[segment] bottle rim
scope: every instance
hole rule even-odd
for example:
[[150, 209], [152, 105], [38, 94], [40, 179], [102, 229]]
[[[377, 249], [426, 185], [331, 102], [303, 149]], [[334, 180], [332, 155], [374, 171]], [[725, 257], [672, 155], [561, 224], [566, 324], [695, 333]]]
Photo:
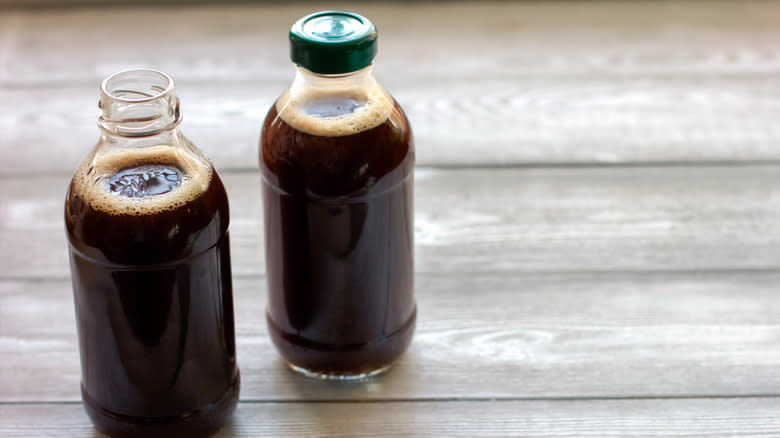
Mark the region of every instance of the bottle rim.
[[[119, 102], [132, 104], [153, 101], [173, 92], [175, 87], [173, 78], [161, 71], [152, 69], [128, 69], [113, 74], [105, 78], [101, 83], [100, 88], [101, 94], [109, 98]], [[140, 84], [148, 85], [149, 90], [130, 89], [120, 88], [125, 81], [136, 81]]]
[[108, 133], [128, 137], [143, 137], [155, 135], [178, 126], [182, 118], [179, 101], [174, 90], [174, 82], [170, 75], [154, 69], [132, 69], [118, 72], [109, 76], [101, 82], [98, 106], [102, 112], [98, 120], [99, 127]]

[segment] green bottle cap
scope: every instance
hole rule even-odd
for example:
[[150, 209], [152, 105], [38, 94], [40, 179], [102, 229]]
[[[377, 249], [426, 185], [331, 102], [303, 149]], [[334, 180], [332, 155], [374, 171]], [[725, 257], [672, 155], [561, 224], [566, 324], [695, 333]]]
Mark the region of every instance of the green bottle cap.
[[323, 11], [308, 15], [298, 20], [292, 27], [289, 34], [290, 42], [290, 57], [294, 63], [313, 72], [321, 74], [340, 74], [352, 72], [370, 65], [377, 52], [377, 30], [371, 21], [361, 15], [349, 12], [337, 11]]

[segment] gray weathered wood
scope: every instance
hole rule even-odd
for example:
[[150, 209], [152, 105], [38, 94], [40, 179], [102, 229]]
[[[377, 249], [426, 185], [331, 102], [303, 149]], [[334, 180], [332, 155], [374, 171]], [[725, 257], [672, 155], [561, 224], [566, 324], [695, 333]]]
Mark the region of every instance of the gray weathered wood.
[[[79, 361], [62, 217], [63, 199], [68, 178], [97, 137], [97, 84], [108, 74], [130, 67], [160, 68], [176, 78], [185, 116], [183, 131], [212, 157], [223, 174], [231, 199], [238, 354], [243, 379], [242, 402], [233, 421], [220, 436], [723, 436], [780, 437], [780, 293], [780, 37], [779, 2], [710, 0], [679, 2], [634, 1], [454, 2], [301, 2], [138, 7], [133, 5], [96, 8], [0, 9], [0, 437], [95, 436], [79, 401]], [[292, 77], [285, 36], [290, 23], [302, 14], [325, 8], [355, 9], [377, 22], [381, 36], [376, 75], [405, 107], [416, 130], [419, 168], [416, 174], [416, 289], [420, 315], [414, 345], [389, 374], [363, 384], [347, 385], [306, 380], [286, 369], [271, 345], [264, 323], [266, 292], [256, 145], [264, 112]]]
[[[582, 76], [463, 79], [423, 79], [400, 82], [390, 89], [406, 110], [415, 131], [419, 165], [473, 165], [477, 164], [631, 162], [780, 160], [780, 126], [780, 75], [768, 74], [693, 77], [589, 75]], [[3, 147], [10, 152], [0, 163], [0, 173], [15, 174], [72, 171], [98, 138], [97, 80], [91, 87], [0, 89], [0, 127]], [[270, 105], [288, 84], [283, 80], [259, 82], [218, 82], [211, 84], [184, 83], [178, 86], [184, 114], [183, 132], [212, 157], [218, 168], [257, 168], [260, 127]]]
[[[777, 269], [780, 262], [780, 166], [717, 166], [707, 167], [500, 169], [478, 170], [419, 170], [416, 175], [416, 267], [419, 272], [513, 272], [517, 271]], [[0, 277], [66, 277], [68, 273], [62, 209], [68, 178], [63, 175], [53, 177], [0, 179], [0, 236], [6, 249], [0, 256]], [[258, 275], [265, 272], [261, 218], [260, 176], [255, 172], [223, 175], [231, 199], [232, 217], [231, 233], [234, 272], [241, 275]]]
[[[777, 398], [743, 398], [735, 399], [548, 401], [472, 402], [308, 403], [241, 403], [232, 421], [217, 437], [368, 437], [491, 437], [543, 436], [548, 437], [680, 437], [703, 436], [732, 437], [776, 437], [780, 432], [780, 421], [777, 415], [780, 403]], [[81, 406], [77, 404], [43, 404], [39, 405], [0, 405], [0, 434], [5, 437], [32, 438], [46, 437], [77, 438], [97, 436]]]
[[[408, 110], [417, 134], [420, 163], [462, 165], [561, 162], [630, 162], [779, 160], [780, 133], [775, 122], [780, 116], [780, 32], [772, 19], [780, 13], [777, 2], [714, 2], [657, 5], [653, 2], [569, 2], [416, 4], [410, 3], [347, 4], [375, 18], [382, 32], [381, 54], [377, 62], [377, 75]], [[285, 37], [290, 22], [306, 12], [330, 5], [303, 3], [283, 6], [266, 4], [199, 7], [4, 11], [4, 29], [0, 33], [0, 144], [9, 150], [30, 149], [29, 154], [14, 154], [0, 162], [0, 171], [10, 173], [71, 169], [96, 138], [96, 88], [102, 78], [118, 70], [135, 67], [157, 67], [176, 77], [184, 104], [185, 131], [224, 168], [256, 167], [258, 129], [267, 109], [292, 77]]]
[[772, 1], [710, 1], [657, 3], [649, 0], [626, 2], [597, 2], [561, 1], [539, 2], [341, 2], [289, 2], [285, 4], [219, 5], [172, 8], [128, 7], [23, 11], [2, 11], [20, 18], [14, 27], [15, 37], [1, 82], [5, 84], [52, 84], [98, 80], [120, 68], [142, 65], [156, 66], [183, 80], [250, 80], [289, 79], [287, 35], [291, 22], [312, 11], [337, 7], [357, 10], [373, 19], [381, 34], [378, 69], [386, 75], [404, 79], [509, 76], [526, 73], [561, 74], [602, 73], [738, 73], [777, 72], [780, 68], [780, 29], [775, 25], [780, 6]]
[[[416, 287], [419, 309], [418, 329], [412, 347], [389, 374], [364, 385], [329, 384], [300, 377], [285, 368], [271, 344], [265, 326], [266, 285], [263, 278], [236, 278], [235, 300], [238, 359], [242, 372], [242, 399], [246, 401], [375, 400], [609, 397], [720, 396], [780, 394], [780, 319], [779, 272], [738, 272], [701, 274], [661, 273], [547, 274], [450, 274], [417, 276]], [[78, 401], [79, 361], [70, 282], [63, 280], [49, 281], [0, 281], [0, 385], [0, 401]]]

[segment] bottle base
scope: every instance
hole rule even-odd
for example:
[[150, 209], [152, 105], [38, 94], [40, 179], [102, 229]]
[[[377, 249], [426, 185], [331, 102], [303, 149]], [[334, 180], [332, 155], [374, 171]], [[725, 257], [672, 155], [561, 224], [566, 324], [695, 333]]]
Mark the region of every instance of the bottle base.
[[390, 369], [394, 363], [407, 349], [411, 342], [415, 328], [416, 307], [407, 321], [396, 331], [376, 340], [362, 343], [336, 344], [319, 342], [284, 330], [276, 324], [272, 317], [267, 313], [267, 321], [270, 337], [278, 352], [292, 370], [305, 376], [322, 380], [345, 381], [355, 381], [379, 375]]
[[393, 364], [389, 364], [379, 368], [369, 371], [353, 373], [348, 372], [344, 373], [334, 372], [323, 372], [311, 370], [304, 368], [288, 362], [287, 364], [289, 368], [298, 373], [310, 378], [321, 380], [340, 381], [359, 381], [380, 375], [386, 372], [391, 368]]
[[203, 438], [213, 436], [228, 422], [234, 411], [238, 401], [240, 389], [240, 375], [237, 374], [235, 381], [220, 399], [200, 409], [183, 413], [179, 415], [158, 417], [142, 417], [125, 415], [101, 408], [88, 396], [82, 384], [82, 393], [83, 405], [87, 413], [98, 432], [112, 438], [125, 438], [138, 437], [151, 438], [174, 437]]

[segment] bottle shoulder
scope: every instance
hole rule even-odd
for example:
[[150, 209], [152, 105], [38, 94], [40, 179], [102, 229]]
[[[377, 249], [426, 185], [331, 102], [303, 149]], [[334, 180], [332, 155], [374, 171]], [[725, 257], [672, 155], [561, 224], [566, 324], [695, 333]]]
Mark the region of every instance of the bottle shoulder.
[[328, 137], [353, 135], [373, 128], [383, 123], [401, 108], [392, 96], [374, 77], [370, 67], [349, 74], [341, 75], [318, 75], [299, 68], [293, 83], [281, 95], [276, 101], [269, 112], [269, 116], [282, 120], [299, 132], [317, 136]]
[[[65, 198], [64, 215], [66, 228], [71, 245], [95, 259], [120, 263], [144, 264], [182, 258], [190, 253], [200, 251], [213, 245], [227, 232], [229, 224], [229, 205], [226, 191], [220, 177], [210, 164], [188, 177], [180, 186], [164, 194], [133, 197], [110, 190], [110, 186], [100, 178], [113, 173], [105, 167], [95, 170], [94, 161], [87, 160], [72, 178]], [[107, 162], [98, 160], [99, 164], [105, 166]]]
[[275, 105], [271, 107], [262, 130], [260, 149], [260, 161], [261, 171], [266, 181], [289, 193], [307, 193], [313, 196], [331, 196], [360, 195], [372, 189], [386, 179], [406, 178], [412, 171], [415, 157], [413, 136], [407, 119], [400, 107], [394, 102], [393, 110], [388, 113], [380, 124], [348, 135], [329, 136], [312, 134], [298, 129], [279, 116]]

